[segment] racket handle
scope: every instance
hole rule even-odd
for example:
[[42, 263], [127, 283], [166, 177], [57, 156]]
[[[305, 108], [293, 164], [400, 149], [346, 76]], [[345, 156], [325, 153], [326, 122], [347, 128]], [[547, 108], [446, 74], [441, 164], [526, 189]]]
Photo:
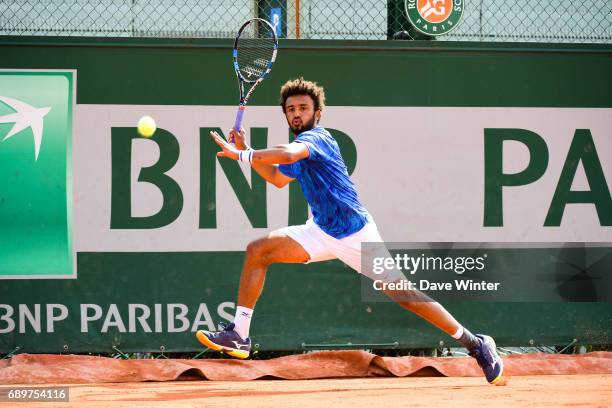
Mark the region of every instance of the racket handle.
[[243, 118], [246, 107], [244, 105], [240, 105], [236, 117], [235, 123], [233, 128], [236, 132], [240, 132], [242, 125]]

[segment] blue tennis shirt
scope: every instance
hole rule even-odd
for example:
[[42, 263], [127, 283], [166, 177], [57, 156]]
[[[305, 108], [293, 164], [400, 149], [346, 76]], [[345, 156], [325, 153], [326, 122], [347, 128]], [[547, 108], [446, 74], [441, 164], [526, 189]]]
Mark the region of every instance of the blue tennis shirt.
[[327, 234], [338, 239], [348, 236], [360, 230], [367, 223], [368, 213], [359, 201], [355, 185], [349, 178], [348, 172], [336, 141], [327, 130], [321, 127], [317, 127], [308, 131], [300, 133], [294, 142], [305, 144], [309, 151], [309, 157], [290, 164], [282, 164], [278, 166], [279, 170], [288, 177], [295, 178], [300, 184], [305, 197], [311, 209], [314, 222]]

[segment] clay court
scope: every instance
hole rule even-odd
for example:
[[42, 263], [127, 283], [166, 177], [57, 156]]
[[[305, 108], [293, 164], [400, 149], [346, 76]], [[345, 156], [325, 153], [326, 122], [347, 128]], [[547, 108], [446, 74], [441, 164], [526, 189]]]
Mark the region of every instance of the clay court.
[[[70, 405], [81, 407], [132, 407], [137, 406], [160, 407], [236, 407], [240, 406], [257, 407], [279, 406], [284, 407], [354, 407], [398, 406], [427, 407], [444, 406], [467, 407], [479, 406], [485, 399], [488, 406], [540, 407], [608, 407], [612, 398], [612, 374], [602, 375], [569, 375], [523, 376], [513, 377], [506, 387], [489, 386], [480, 378], [423, 377], [302, 380], [218, 381], [188, 381], [70, 385]], [[28, 407], [43, 407], [66, 406], [66, 403], [45, 403], [27, 403]], [[12, 403], [3, 403], [1, 407], [16, 406]]]
[[[403, 406], [420, 407], [445, 406], [468, 407], [480, 405], [485, 400], [488, 406], [551, 407], [608, 407], [612, 398], [612, 353], [600, 352], [572, 356], [543, 354], [515, 355], [504, 358], [507, 373], [505, 386], [491, 386], [485, 382], [472, 358], [381, 357], [362, 351], [335, 351], [291, 356], [268, 360], [243, 361], [222, 359], [204, 360], [121, 360], [99, 357], [43, 355], [19, 355], [0, 363], [0, 382], [11, 387], [54, 386], [69, 386], [70, 406], [87, 407], [181, 407], [185, 406], [228, 407], [244, 406], [253, 407], [342, 407]], [[28, 406], [67, 406], [66, 402], [29, 402]], [[14, 406], [14, 402], [0, 404], [0, 406]]]

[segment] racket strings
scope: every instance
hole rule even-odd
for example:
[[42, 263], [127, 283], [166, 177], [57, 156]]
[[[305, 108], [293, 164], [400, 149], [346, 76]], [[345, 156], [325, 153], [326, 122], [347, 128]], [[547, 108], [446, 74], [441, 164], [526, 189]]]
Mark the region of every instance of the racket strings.
[[238, 40], [237, 47], [237, 61], [238, 67], [241, 73], [246, 80], [256, 80], [261, 77], [266, 73], [273, 58], [275, 47], [274, 35], [268, 26], [260, 23], [250, 23], [242, 32]]

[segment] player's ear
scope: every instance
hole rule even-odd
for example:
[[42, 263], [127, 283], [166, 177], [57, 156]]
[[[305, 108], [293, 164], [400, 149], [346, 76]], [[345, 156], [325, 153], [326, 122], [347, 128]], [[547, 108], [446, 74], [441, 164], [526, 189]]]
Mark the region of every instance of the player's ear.
[[315, 117], [317, 124], [320, 120], [321, 116], [321, 110], [319, 109], [315, 111]]

